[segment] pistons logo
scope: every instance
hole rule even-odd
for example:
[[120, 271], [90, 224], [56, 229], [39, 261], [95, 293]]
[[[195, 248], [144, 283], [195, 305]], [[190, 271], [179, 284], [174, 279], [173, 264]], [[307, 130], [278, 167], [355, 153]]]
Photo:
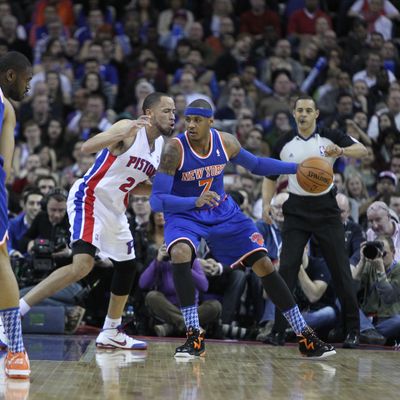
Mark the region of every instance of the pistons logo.
[[253, 243], [257, 243], [259, 246], [263, 246], [264, 244], [264, 239], [262, 235], [258, 232], [254, 232], [249, 238]]

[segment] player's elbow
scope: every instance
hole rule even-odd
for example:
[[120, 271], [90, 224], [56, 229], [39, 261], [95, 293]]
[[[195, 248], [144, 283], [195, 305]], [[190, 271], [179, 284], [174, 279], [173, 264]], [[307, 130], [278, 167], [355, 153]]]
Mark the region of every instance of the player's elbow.
[[158, 195], [153, 193], [150, 197], [149, 200], [151, 208], [154, 212], [163, 212], [163, 204], [162, 199], [160, 199]]

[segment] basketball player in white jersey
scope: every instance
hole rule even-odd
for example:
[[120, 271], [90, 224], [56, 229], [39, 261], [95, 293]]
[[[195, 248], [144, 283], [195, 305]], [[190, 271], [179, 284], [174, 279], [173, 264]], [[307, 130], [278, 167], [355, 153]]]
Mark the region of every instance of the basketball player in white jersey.
[[85, 154], [98, 152], [95, 162], [85, 175], [74, 184], [70, 191], [67, 204], [70, 223], [73, 258], [73, 263], [56, 270], [24, 296], [20, 301], [22, 315], [28, 312], [31, 307], [49, 296], [86, 276], [93, 269], [95, 253], [99, 251], [114, 262], [114, 271], [111, 287], [111, 297], [103, 329], [96, 340], [96, 345], [103, 348], [146, 349], [147, 344], [125, 334], [120, 328], [122, 314], [135, 277], [135, 254], [132, 234], [125, 214], [129, 193], [134, 189], [135, 194], [150, 194], [150, 185], [141, 185], [154, 175], [159, 164], [164, 140], [162, 136], [172, 136], [175, 118], [175, 107], [173, 99], [162, 93], [152, 93], [143, 101], [143, 116], [136, 120], [121, 120], [106, 131], [95, 136], [83, 144], [82, 150]]

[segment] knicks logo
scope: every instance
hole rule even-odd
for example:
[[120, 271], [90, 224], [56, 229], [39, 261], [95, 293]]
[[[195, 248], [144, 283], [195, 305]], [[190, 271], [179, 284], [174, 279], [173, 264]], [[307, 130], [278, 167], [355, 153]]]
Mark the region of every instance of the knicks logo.
[[249, 238], [253, 243], [257, 243], [259, 246], [263, 246], [264, 244], [264, 239], [262, 235], [258, 232], [254, 232]]

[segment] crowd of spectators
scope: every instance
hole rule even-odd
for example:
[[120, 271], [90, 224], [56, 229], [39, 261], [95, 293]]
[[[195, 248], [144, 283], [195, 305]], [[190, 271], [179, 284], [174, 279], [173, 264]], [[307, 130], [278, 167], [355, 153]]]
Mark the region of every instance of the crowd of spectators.
[[[14, 260], [19, 257], [32, 258], [37, 237], [58, 243], [58, 260], [70, 257], [67, 246], [68, 238], [62, 194], [47, 197], [54, 188], [66, 190], [89, 169], [96, 155], [83, 155], [79, 149], [83, 141], [109, 127], [120, 118], [135, 118], [140, 115], [143, 99], [154, 90], [172, 95], [176, 104], [176, 134], [184, 129], [183, 114], [186, 104], [203, 97], [213, 105], [215, 116], [215, 127], [235, 135], [244, 148], [259, 156], [268, 156], [279, 137], [295, 126], [291, 112], [296, 97], [303, 93], [312, 95], [320, 111], [319, 126], [342, 129], [368, 147], [368, 157], [355, 162], [342, 157], [335, 165], [335, 183], [342, 197], [337, 200], [343, 212], [348, 249], [356, 290], [360, 289], [360, 305], [367, 321], [365, 340], [400, 337], [400, 285], [396, 262], [400, 260], [400, 57], [400, 7], [397, 1], [381, 0], [290, 0], [286, 1], [184, 0], [158, 0], [86, 1], [58, 0], [18, 1], [0, 0], [0, 56], [13, 49], [24, 54], [33, 62], [33, 77], [28, 95], [20, 104], [14, 104], [17, 114], [16, 145], [12, 176], [8, 177], [10, 228], [9, 251]], [[215, 336], [249, 337], [249, 327], [260, 328], [258, 337], [263, 338], [272, 314], [257, 278], [251, 272], [233, 271], [214, 260], [205, 245], [193, 267], [203, 323], [214, 323]], [[145, 325], [146, 332], [162, 335], [182, 333], [182, 322], [176, 312], [176, 300], [167, 256], [163, 250], [163, 216], [151, 214], [147, 197], [131, 196], [128, 215], [135, 236], [140, 274], [131, 299], [154, 323]], [[275, 227], [265, 227], [262, 222], [260, 192], [262, 181], [241, 168], [227, 165], [225, 184], [245, 213], [255, 220], [271, 248], [270, 255], [279, 267], [281, 197], [277, 198], [274, 211]], [[299, 277], [299, 290], [303, 289], [304, 311], [311, 312], [326, 306], [327, 328], [334, 328], [338, 309], [329, 273], [318, 255], [318, 245], [312, 242], [305, 253]], [[371, 269], [360, 251], [361, 242], [380, 238], [384, 244], [379, 270], [368, 278], [362, 277]], [[397, 318], [397, 329], [381, 331], [382, 319]], [[281, 176], [277, 192], [285, 193], [286, 179]], [[99, 259], [99, 269], [109, 266], [107, 260]], [[375, 296], [372, 307], [369, 296]]]

